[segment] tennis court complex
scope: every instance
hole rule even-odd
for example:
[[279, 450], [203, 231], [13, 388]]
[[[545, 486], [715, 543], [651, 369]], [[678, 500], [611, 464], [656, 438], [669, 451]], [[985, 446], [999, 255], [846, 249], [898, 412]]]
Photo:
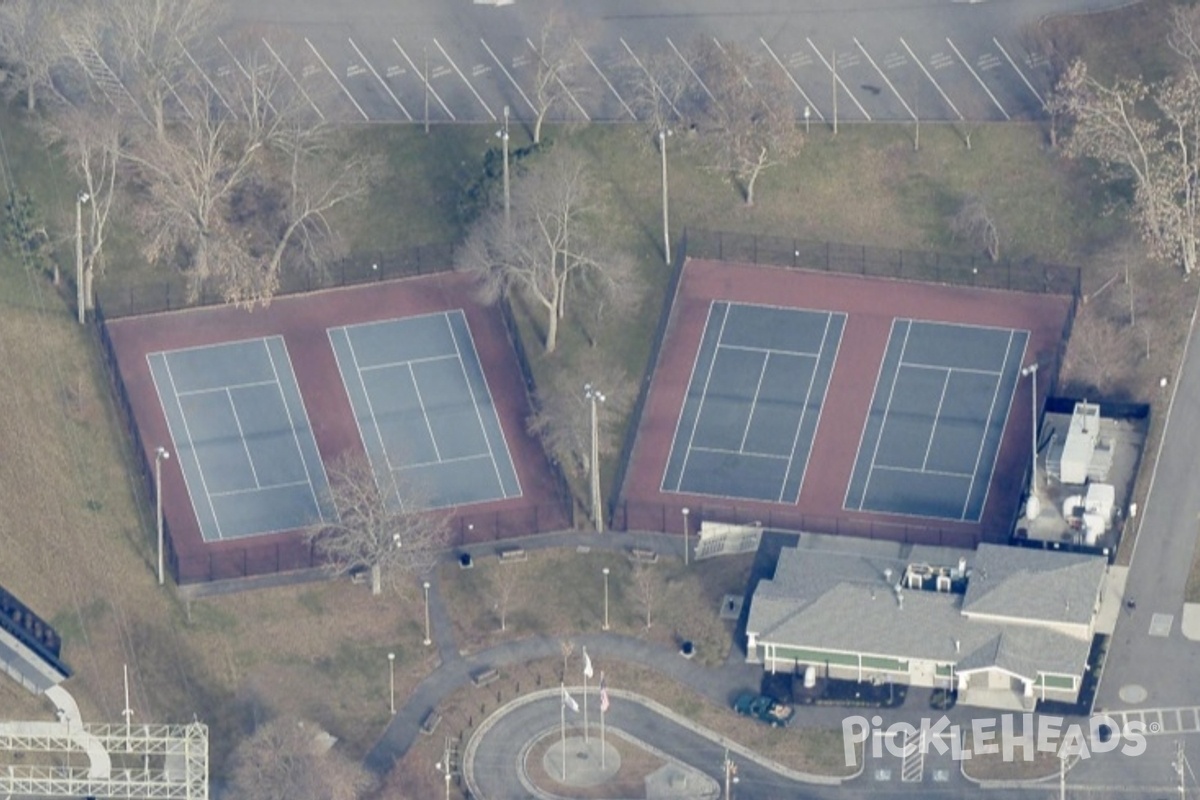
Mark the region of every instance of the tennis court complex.
[[332, 519], [334, 513], [327, 504], [327, 479], [283, 338], [275, 336], [207, 346], [147, 354], [149, 366], [198, 523], [203, 540], [209, 542], [301, 528], [320, 519]]
[[711, 303], [662, 484], [663, 491], [792, 503], [797, 501], [846, 319], [846, 314], [724, 302]]
[[380, 486], [392, 486], [398, 502], [404, 503], [407, 494], [415, 494], [423, 506], [444, 507], [521, 497], [521, 488], [463, 311], [452, 311], [332, 328], [327, 331], [365, 448]]
[[991, 478], [1029, 337], [1028, 331], [895, 319], [887, 343], [845, 500], [847, 509], [975, 522], [982, 517]]

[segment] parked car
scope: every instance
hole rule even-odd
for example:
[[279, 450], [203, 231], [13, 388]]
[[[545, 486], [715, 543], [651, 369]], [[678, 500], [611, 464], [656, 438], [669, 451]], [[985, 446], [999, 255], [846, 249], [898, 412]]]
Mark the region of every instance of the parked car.
[[767, 695], [757, 695], [749, 691], [738, 696], [733, 705], [734, 710], [741, 715], [753, 717], [773, 727], [783, 727], [788, 725], [794, 716], [795, 710], [791, 705], [781, 702]]

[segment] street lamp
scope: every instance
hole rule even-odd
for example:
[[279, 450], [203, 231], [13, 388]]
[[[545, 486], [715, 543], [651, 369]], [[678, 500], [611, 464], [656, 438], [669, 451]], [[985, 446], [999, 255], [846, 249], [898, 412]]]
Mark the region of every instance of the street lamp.
[[602, 629], [606, 631], [609, 629], [609, 615], [608, 611], [609, 603], [609, 579], [610, 569], [605, 566], [602, 570], [604, 578], [604, 619]]
[[509, 164], [509, 106], [504, 106], [503, 113], [504, 125], [503, 129], [497, 132], [496, 136], [501, 139], [503, 146], [503, 182], [504, 204], [505, 222], [507, 227], [510, 221], [510, 195]]
[[1026, 507], [1026, 517], [1031, 520], [1036, 518], [1040, 512], [1040, 504], [1036, 496], [1037, 488], [1036, 474], [1038, 433], [1037, 384], [1037, 375], [1039, 364], [1035, 362], [1021, 370], [1021, 375], [1031, 377], [1031, 403], [1032, 433], [1031, 468], [1029, 492], [1029, 497]]
[[450, 789], [452, 777], [449, 763], [438, 762], [435, 767], [444, 774], [445, 788], [445, 800], [450, 800]]
[[155, 490], [156, 512], [157, 548], [157, 574], [159, 586], [164, 584], [164, 528], [163, 524], [161, 462], [170, 458], [169, 452], [163, 447], [159, 446], [156, 450], [155, 457]]
[[85, 293], [83, 258], [82, 206], [89, 201], [90, 195], [86, 192], [81, 191], [77, 194], [76, 213], [76, 266], [77, 302], [78, 320], [81, 325], [85, 323], [86, 317], [87, 297]]
[[685, 560], [685, 566], [689, 565], [689, 560], [690, 556], [689, 551], [690, 550], [689, 541], [690, 537], [689, 518], [690, 508], [684, 507], [681, 512], [683, 517], [684, 548]]
[[387, 655], [389, 666], [389, 699], [390, 711], [393, 716], [396, 713], [395, 702], [394, 668], [395, 658], [395, 653], [390, 651]]
[[430, 626], [429, 598], [430, 581], [423, 581], [424, 597], [425, 625], [425, 637], [423, 643], [426, 647], [432, 644]]
[[658, 138], [660, 145], [662, 180], [662, 207], [665, 262], [669, 265], [671, 261], [669, 222], [669, 205], [667, 159], [667, 138], [673, 134], [672, 130], [664, 128], [658, 132]]
[[803, 113], [805, 124], [805, 132], [807, 136], [809, 134], [810, 126], [811, 110], [810, 106], [806, 105]]
[[597, 533], [603, 532], [604, 526], [604, 518], [602, 506], [598, 451], [598, 436], [597, 403], [603, 403], [606, 398], [596, 387], [589, 383], [585, 385], [585, 398], [590, 401], [591, 443], [591, 463], [592, 512]]

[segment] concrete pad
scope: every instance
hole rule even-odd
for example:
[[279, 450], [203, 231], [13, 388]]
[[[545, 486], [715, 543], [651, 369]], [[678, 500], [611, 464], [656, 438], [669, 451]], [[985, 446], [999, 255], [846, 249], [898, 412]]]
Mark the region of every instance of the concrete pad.
[[592, 734], [586, 742], [582, 736], [568, 736], [565, 741], [565, 749], [562, 741], [556, 741], [546, 752], [543, 759], [543, 766], [548, 776], [561, 784], [578, 787], [588, 787], [597, 786], [615, 777], [620, 768], [621, 761], [619, 752], [607, 741], [602, 754], [600, 738]]
[[1148, 634], [1153, 637], [1168, 637], [1173, 626], [1174, 614], [1155, 613], [1152, 616]]
[[1194, 641], [1200, 641], [1200, 603], [1185, 603], [1183, 607], [1180, 625], [1181, 632], [1185, 638]]

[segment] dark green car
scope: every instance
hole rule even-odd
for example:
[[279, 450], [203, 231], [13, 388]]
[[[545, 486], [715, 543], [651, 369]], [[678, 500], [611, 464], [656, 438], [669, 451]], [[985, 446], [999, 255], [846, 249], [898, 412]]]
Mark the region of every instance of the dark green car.
[[796, 713], [791, 705], [783, 703], [765, 695], [757, 695], [748, 691], [738, 696], [733, 705], [734, 710], [741, 715], [753, 717], [773, 727], [784, 727], [788, 725]]

